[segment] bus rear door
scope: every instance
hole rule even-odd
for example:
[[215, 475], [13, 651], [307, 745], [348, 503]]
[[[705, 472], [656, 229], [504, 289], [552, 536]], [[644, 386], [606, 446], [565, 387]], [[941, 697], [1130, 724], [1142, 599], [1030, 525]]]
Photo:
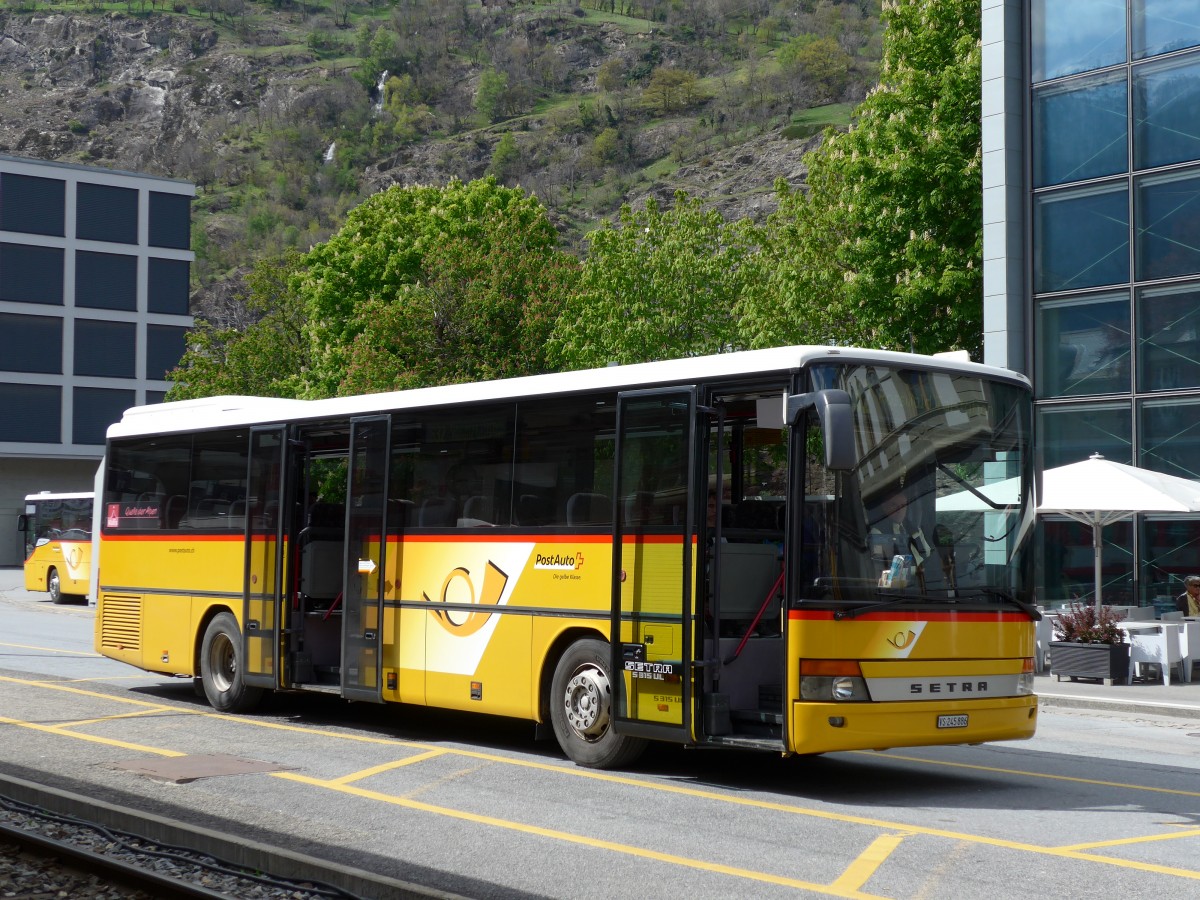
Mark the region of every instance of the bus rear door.
[[697, 419], [696, 388], [679, 387], [671, 389], [627, 392], [618, 396], [615, 470], [611, 620], [612, 668], [615, 677], [614, 722], [619, 733], [689, 744], [693, 698], [692, 664], [694, 593], [694, 543]]
[[283, 553], [284, 515], [259, 513], [274, 500], [274, 508], [279, 509], [284, 488], [286, 437], [284, 426], [271, 426], [251, 429], [247, 485], [243, 618], [243, 681], [249, 686], [275, 688], [280, 685], [280, 618], [285, 613]]

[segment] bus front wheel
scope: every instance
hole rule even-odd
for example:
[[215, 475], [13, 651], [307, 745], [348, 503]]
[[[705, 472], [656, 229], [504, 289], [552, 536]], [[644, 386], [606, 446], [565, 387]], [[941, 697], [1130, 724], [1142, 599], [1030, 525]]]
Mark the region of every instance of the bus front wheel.
[[212, 707], [218, 711], [236, 713], [249, 711], [259, 702], [262, 692], [261, 688], [251, 687], [244, 684], [241, 636], [236, 620], [230, 612], [221, 612], [213, 618], [206, 629], [201, 648], [201, 678], [206, 698]]
[[65, 595], [62, 593], [60, 576], [57, 570], [53, 568], [49, 570], [47, 582], [47, 589], [54, 604], [61, 604], [65, 602]]
[[580, 766], [596, 768], [616, 768], [630, 763], [644, 750], [644, 740], [615, 733], [612, 721], [612, 679], [610, 671], [610, 650], [608, 644], [593, 638], [574, 643], [557, 663], [552, 683], [550, 711], [556, 738], [567, 756]]

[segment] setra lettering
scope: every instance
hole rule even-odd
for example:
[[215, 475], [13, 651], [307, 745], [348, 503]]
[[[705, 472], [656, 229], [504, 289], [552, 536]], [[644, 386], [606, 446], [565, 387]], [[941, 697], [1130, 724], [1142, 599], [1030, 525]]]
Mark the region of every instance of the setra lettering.
[[963, 694], [970, 693], [986, 693], [988, 689], [988, 681], [978, 681], [976, 682], [950, 682], [910, 683], [909, 693], [914, 695], [946, 693], [950, 694], [959, 693]]

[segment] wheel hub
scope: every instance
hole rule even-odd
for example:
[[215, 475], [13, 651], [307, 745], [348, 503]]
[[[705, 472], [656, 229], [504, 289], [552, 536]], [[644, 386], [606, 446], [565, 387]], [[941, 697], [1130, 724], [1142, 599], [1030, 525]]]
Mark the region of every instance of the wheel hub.
[[576, 732], [587, 738], [596, 738], [604, 734], [610, 721], [610, 684], [603, 672], [593, 668], [578, 671], [567, 684], [564, 700], [567, 721]]

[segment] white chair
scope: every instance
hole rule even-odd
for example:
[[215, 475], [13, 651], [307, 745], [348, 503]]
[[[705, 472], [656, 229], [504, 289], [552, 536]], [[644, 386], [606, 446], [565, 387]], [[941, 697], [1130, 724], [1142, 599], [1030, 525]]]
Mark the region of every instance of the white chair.
[[1054, 626], [1057, 616], [1052, 613], [1043, 613], [1041, 619], [1035, 623], [1035, 671], [1039, 674], [1044, 674], [1047, 670], [1047, 663], [1050, 642], [1054, 640]]
[[1191, 671], [1184, 662], [1184, 657], [1182, 652], [1184, 623], [1172, 623], [1168, 622], [1148, 627], [1144, 626], [1126, 629], [1130, 644], [1129, 683], [1143, 664], [1154, 664], [1160, 667], [1164, 685], [1169, 685], [1171, 669], [1178, 664], [1181, 671], [1181, 678]]
[[1181, 653], [1183, 657], [1184, 677], [1185, 682], [1191, 683], [1195, 674], [1197, 665], [1200, 661], [1200, 620], [1183, 621], [1183, 630], [1181, 638]]
[[1161, 621], [1182, 621], [1185, 615], [1180, 611], [1176, 610], [1177, 611], [1167, 611], [1162, 613], [1160, 617]]
[[1155, 610], [1153, 606], [1140, 606], [1136, 607], [1129, 607], [1126, 617], [1127, 621], [1152, 621], [1155, 617]]

